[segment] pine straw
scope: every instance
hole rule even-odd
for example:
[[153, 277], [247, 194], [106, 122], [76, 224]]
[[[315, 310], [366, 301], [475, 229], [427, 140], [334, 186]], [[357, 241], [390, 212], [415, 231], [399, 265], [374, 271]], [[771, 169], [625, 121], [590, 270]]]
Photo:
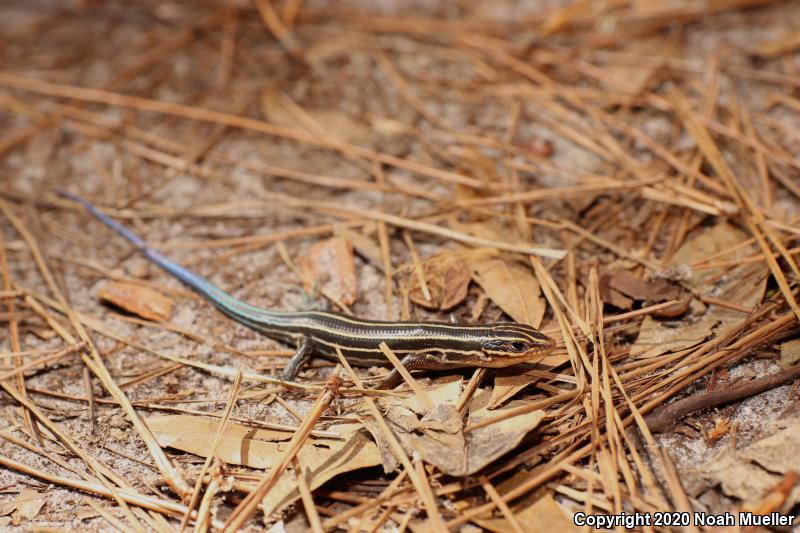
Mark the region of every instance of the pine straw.
[[[398, 8], [399, 17], [346, 8], [320, 10], [296, 0], [258, 1], [253, 6], [169, 8], [88, 3], [76, 12], [12, 12], [9, 18], [33, 15], [35, 23], [16, 26], [0, 72], [0, 276], [0, 382], [7, 404], [0, 459], [7, 484], [43, 482], [107, 500], [85, 499], [97, 515], [90, 528], [199, 531], [259, 524], [258, 504], [285, 469], [294, 472], [301, 500], [281, 516], [320, 530], [425, 527], [437, 532], [495, 516], [516, 532], [531, 527], [518, 504], [532, 494], [555, 495], [564, 509], [614, 513], [694, 510], [681, 467], [650, 431], [674, 428], [708, 401], [733, 402], [797, 377], [796, 369], [670, 404], [702, 379], [747, 362], [797, 333], [799, 159], [797, 39], [775, 37], [794, 28], [783, 10], [797, 9], [797, 3], [764, 1], [585, 3], [500, 18], [486, 18], [489, 2], [465, 6], [459, 19]], [[343, 384], [326, 382], [331, 365], [318, 365], [293, 384], [261, 371], [286, 364], [284, 347], [234, 329], [199, 299], [160, 273], [151, 275], [100, 227], [49, 192], [57, 187], [81, 192], [176, 257], [258, 305], [286, 307], [280, 297], [308, 278], [293, 262], [311, 242], [349, 230], [374, 242], [361, 267], [359, 282], [379, 289], [353, 306], [354, 313], [372, 318], [448, 317], [415, 307], [408, 296], [412, 279], [432, 301], [424, 264], [436, 253], [457, 246], [500, 250], [531, 268], [547, 302], [544, 330], [558, 339], [564, 364], [530, 370], [531, 386], [516, 392], [522, 404], [464, 427], [465, 434], [541, 409], [546, 419], [518, 448], [469, 478], [448, 477], [401, 447], [377, 401], [415, 394], [431, 409], [428, 376], [401, 371], [406, 391], [373, 391], [368, 376], [340, 360], [347, 371]], [[156, 411], [220, 418], [212, 451], [231, 422], [295, 433], [271, 472], [224, 465], [211, 454], [199, 465], [157, 442], [142, 419]], [[641, 360], [630, 355], [642, 322], [677, 306], [679, 298], [611, 308], [604, 274], [619, 269], [641, 280], [666, 279], [690, 294], [694, 306], [674, 321], [687, 328], [702, 315], [701, 303], [733, 312], [736, 319], [690, 345]], [[326, 424], [333, 415], [344, 418], [362, 400], [400, 464], [398, 473], [349, 473], [314, 491], [295, 454], [309, 437], [331, 437]], [[114, 313], [95, 304], [92, 284], [104, 279], [132, 282], [170, 295], [194, 317], [162, 324]], [[753, 307], [692, 285], [692, 276], [712, 273], [715, 279], [752, 284], [741, 266], [764, 264], [770, 275], [766, 296]], [[683, 270], [672, 261], [686, 243], [726, 220], [745, 236], [714, 251], [698, 252]], [[503, 315], [486, 293], [477, 289], [454, 312], [463, 320], [490, 321]], [[494, 371], [478, 368], [464, 386], [456, 409], [464, 416], [481, 388], [492, 388]], [[111, 414], [124, 417], [132, 440], [108, 446]], [[75, 516], [53, 513], [48, 521], [74, 525]], [[60, 50], [66, 34], [76, 44], [74, 56]], [[322, 296], [346, 310], [336, 295], [322, 288]], [[752, 27], [770, 28], [751, 45]], [[383, 344], [387, 358], [399, 369], [397, 357]]]

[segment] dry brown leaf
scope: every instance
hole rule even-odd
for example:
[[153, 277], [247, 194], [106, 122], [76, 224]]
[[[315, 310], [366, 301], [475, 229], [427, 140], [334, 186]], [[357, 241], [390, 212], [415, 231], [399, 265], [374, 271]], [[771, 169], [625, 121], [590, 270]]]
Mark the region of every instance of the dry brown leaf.
[[261, 98], [261, 104], [262, 112], [266, 120], [275, 124], [304, 130], [310, 133], [342, 142], [354, 142], [370, 140], [371, 136], [369, 129], [342, 112], [334, 109], [320, 108], [305, 108], [274, 88], [263, 91]]
[[[414, 395], [407, 397], [395, 397], [379, 400], [385, 409], [396, 408], [394, 412], [397, 416], [395, 420], [398, 428], [405, 427], [419, 421], [417, 419], [425, 414], [426, 410], [423, 400]], [[362, 406], [357, 409], [358, 415], [366, 428], [371, 432], [377, 443], [380, 450], [382, 463], [386, 474], [395, 471], [399, 464], [392, 453], [391, 449], [382, 432], [368, 415], [369, 411]], [[456, 407], [461, 391], [461, 378], [429, 388], [425, 391], [432, 404], [446, 406]], [[413, 422], [405, 418], [406, 416], [415, 418]]]
[[450, 309], [463, 302], [467, 295], [469, 283], [471, 279], [470, 272], [460, 254], [446, 252], [437, 255], [423, 262], [423, 274], [432, 299], [427, 301], [422, 290], [418, 276], [413, 271], [409, 273], [409, 281], [410, 285], [409, 298], [416, 304], [429, 309], [445, 311]]
[[781, 354], [781, 363], [788, 366], [800, 361], [800, 339], [792, 339], [781, 344], [780, 348]]
[[356, 253], [363, 258], [380, 271], [384, 272], [384, 263], [382, 257], [382, 253], [379, 244], [371, 237], [359, 231], [355, 231], [347, 228], [335, 228], [334, 235], [347, 239], [352, 242]]
[[450, 220], [449, 225], [455, 230], [484, 239], [507, 243], [522, 243], [524, 239], [519, 234], [517, 229], [513, 227], [509, 227], [494, 220], [489, 220], [478, 222], [460, 222], [456, 220]]
[[316, 108], [308, 111], [313, 118], [322, 128], [326, 136], [340, 142], [363, 143], [373, 138], [373, 134], [369, 128], [354, 119], [345, 113], [334, 109]]
[[757, 44], [753, 48], [751, 53], [759, 57], [769, 59], [777, 57], [794, 51], [800, 48], [800, 32], [793, 31], [777, 39]]
[[310, 63], [316, 66], [321, 66], [325, 62], [340, 55], [344, 55], [349, 56], [355, 48], [362, 44], [363, 38], [360, 34], [351, 33], [338, 32], [331, 37], [316, 40], [308, 44], [303, 53], [304, 58]]
[[668, 42], [669, 38], [660, 34], [654, 36], [629, 41], [627, 45], [621, 52], [630, 54], [635, 56], [648, 57], [648, 61], [638, 64], [619, 64], [611, 63], [603, 66], [603, 72], [606, 77], [602, 79], [603, 84], [610, 89], [619, 91], [630, 96], [637, 96], [647, 89], [657, 70], [665, 64], [672, 48]]
[[[217, 456], [227, 463], [248, 466], [254, 468], [268, 468], [276, 458], [269, 455], [277, 449], [275, 442], [288, 441], [292, 436], [291, 432], [251, 427], [229, 423], [217, 449]], [[161, 446], [175, 448], [204, 457], [208, 452], [217, 430], [219, 422], [215, 419], [190, 415], [161, 415], [148, 417], [144, 420]]]
[[708, 313], [694, 324], [669, 327], [662, 322], [656, 320], [646, 315], [641, 325], [638, 338], [632, 346], [630, 353], [631, 357], [639, 359], [655, 357], [662, 354], [674, 352], [695, 346], [712, 336], [715, 328], [721, 321], [714, 313]]
[[[769, 274], [769, 269], [765, 263], [747, 263], [739, 265], [730, 270], [727, 276], [711, 290], [707, 294], [718, 297], [722, 300], [734, 303], [746, 309], [754, 309], [763, 299]], [[744, 312], [725, 308], [726, 314], [730, 316], [735, 320], [739, 320], [744, 316]]]
[[[340, 439], [325, 440], [325, 446], [303, 446], [298, 455], [299, 461], [306, 474], [310, 490], [315, 490], [331, 479], [341, 474], [364, 468], [381, 465], [380, 453], [377, 446], [360, 424], [342, 424], [328, 429], [339, 433]], [[288, 470], [262, 501], [262, 510], [267, 515], [276, 512], [300, 497], [294, 473]], [[321, 442], [318, 438], [313, 442]]]
[[115, 281], [105, 284], [98, 292], [98, 298], [128, 312], [139, 316], [145, 319], [160, 322], [167, 321], [171, 316], [173, 305], [173, 301], [158, 291], [136, 284]]
[[[510, 509], [519, 524], [526, 533], [548, 533], [553, 531], [564, 532], [576, 532], [581, 531], [560, 507], [550, 492], [539, 491], [527, 497]], [[495, 533], [507, 533], [514, 530], [503, 516], [489, 518], [478, 518], [474, 522], [486, 529]]]
[[[524, 414], [464, 433], [461, 417], [456, 408], [461, 389], [459, 380], [432, 389], [428, 392], [436, 408], [433, 412], [426, 412], [421, 401], [414, 398], [393, 398], [380, 400], [383, 404], [387, 423], [407, 451], [418, 453], [424, 461], [436, 467], [445, 474], [456, 476], [471, 475], [501, 456], [515, 448], [528, 432], [534, 429], [544, 417], [543, 411]], [[491, 395], [490, 391], [486, 390], [476, 396], [470, 405], [469, 424], [475, 424], [485, 419], [502, 416], [504, 409], [488, 411], [488, 403]], [[364, 423], [375, 437], [381, 449], [385, 469], [391, 472], [396, 466], [396, 462], [388, 450], [388, 446], [373, 420], [365, 419]], [[519, 406], [522, 402], [511, 403], [510, 408]]]
[[665, 280], [644, 281], [624, 271], [603, 271], [600, 276], [601, 290], [601, 296], [604, 286], [618, 291], [626, 296], [639, 301], [650, 301], [656, 303], [672, 299], [678, 297], [681, 291], [680, 287]]
[[[719, 278], [722, 271], [718, 269], [692, 270], [692, 265], [703, 261], [710, 256], [724, 250], [730, 249], [748, 239], [749, 235], [743, 231], [726, 222], [721, 222], [713, 227], [700, 233], [683, 244], [676, 252], [668, 262], [668, 266], [681, 272], [683, 278], [693, 288], [707, 290], [706, 284], [712, 285]], [[754, 247], [746, 246], [730, 254], [724, 256], [724, 260], [734, 260], [741, 259], [753, 253]]]
[[87, 505], [86, 505], [79, 508], [75, 513], [75, 518], [80, 521], [96, 518], [100, 515], [96, 510]]
[[[467, 438], [470, 472], [473, 473], [516, 447], [528, 433], [536, 428], [544, 418], [545, 410], [538, 410], [532, 412], [516, 416], [470, 431]], [[489, 410], [489, 403], [491, 396], [491, 391], [485, 390], [477, 394], [470, 405], [470, 411], [468, 425], [474, 425], [489, 419], [503, 416], [506, 412], [527, 404], [525, 401], [512, 401], [505, 408]]]
[[308, 283], [321, 283], [320, 288], [324, 289], [329, 294], [346, 305], [350, 305], [355, 302], [357, 294], [357, 282], [352, 242], [348, 239], [341, 237], [334, 237], [314, 243], [309, 249], [297, 262], [303, 272], [306, 291], [311, 292], [313, 288]]
[[[308, 440], [297, 454], [300, 464], [309, 471], [307, 477], [312, 491], [339, 474], [380, 464], [380, 454], [376, 445], [363, 430], [361, 424], [349, 423], [331, 426], [328, 431], [338, 433], [339, 438], [313, 438]], [[286, 449], [287, 443], [293, 433], [274, 430], [258, 429], [229, 422], [217, 451], [217, 456], [226, 463], [243, 465], [266, 470], [281, 458]], [[149, 417], [146, 422], [161, 446], [166, 446], [204, 457], [208, 454], [219, 422], [205, 417], [184, 415]], [[299, 498], [294, 473], [289, 469], [281, 477], [275, 486], [262, 501], [263, 512], [270, 514]]]
[[491, 397], [488, 408], [493, 409], [505, 403], [522, 390], [540, 379], [540, 378], [521, 373], [511, 374], [497, 373], [494, 380], [494, 385], [491, 391]]
[[13, 504], [16, 508], [19, 519], [30, 520], [37, 516], [47, 501], [45, 495], [33, 490], [23, 489], [19, 493]]
[[758, 515], [764, 515], [778, 511], [784, 507], [798, 481], [798, 473], [794, 471], [789, 471], [784, 475], [782, 480], [774, 487], [756, 504], [749, 506], [743, 506], [742, 510], [746, 512], [752, 512]]
[[473, 278], [481, 287], [490, 299], [516, 322], [530, 325], [538, 328], [541, 324], [546, 308], [545, 300], [541, 297], [540, 284], [531, 270], [519, 263], [501, 258], [490, 258], [474, 257], [467, 260], [468, 265], [473, 274]]
[[[458, 145], [451, 145], [446, 149], [447, 153], [455, 158], [458, 162], [458, 171], [470, 174], [488, 183], [497, 183], [503, 180], [498, 172], [497, 163], [493, 158], [488, 157], [479, 150], [473, 147]], [[469, 197], [458, 195], [458, 199]], [[475, 189], [467, 189], [467, 191], [475, 191]]]
[[[726, 307], [711, 305], [697, 321], [687, 326], [684, 321], [675, 327], [670, 327], [650, 316], [645, 317], [640, 327], [639, 336], [631, 349], [631, 356], [637, 358], [647, 358], [692, 347], [709, 338], [716, 332], [721, 335], [727, 328], [736, 326], [746, 313]], [[768, 273], [766, 265], [759, 263], [746, 263], [734, 267], [720, 282], [712, 283], [721, 276], [719, 272], [712, 278], [704, 276], [692, 278], [701, 294], [710, 296], [751, 309], [763, 300]], [[725, 223], [708, 232], [731, 242], [730, 229], [724, 229]], [[685, 253], [699, 250], [698, 240], [705, 242], [708, 238], [707, 234], [695, 240], [693, 245], [685, 249]]]
[[611, 305], [619, 309], [632, 309], [634, 302], [634, 300], [625, 295], [608, 284], [601, 281], [600, 292], [601, 297], [604, 303]]
[[[797, 469], [797, 458], [800, 453], [800, 420], [792, 419], [784, 422], [780, 430], [739, 450], [728, 448], [720, 455], [700, 469], [701, 476], [712, 485], [720, 484], [724, 493], [744, 501], [746, 505], [755, 505], [771, 490], [780, 483], [782, 476]], [[800, 500], [800, 487], [795, 487], [788, 499], [787, 505], [791, 506]]]
[[296, 114], [291, 102], [279, 91], [272, 89], [267, 89], [261, 95], [261, 110], [265, 119], [270, 122], [279, 125], [293, 127], [297, 128], [302, 126], [301, 120]]
[[684, 290], [678, 285], [668, 281], [659, 279], [653, 280], [642, 280], [623, 270], [601, 269], [600, 274], [600, 294], [604, 302], [621, 309], [631, 309], [635, 301], [643, 302], [644, 306], [651, 305], [674, 299], [680, 299], [678, 303], [667, 308], [656, 311], [650, 315], [654, 316], [672, 318], [678, 317], [688, 311], [692, 298], [692, 294]]

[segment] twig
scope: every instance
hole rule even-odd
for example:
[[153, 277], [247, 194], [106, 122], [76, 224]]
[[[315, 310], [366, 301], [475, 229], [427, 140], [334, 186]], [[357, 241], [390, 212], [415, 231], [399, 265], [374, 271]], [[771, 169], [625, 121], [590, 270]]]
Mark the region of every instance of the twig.
[[383, 354], [387, 357], [394, 367], [414, 392], [417, 398], [419, 398], [425, 406], [428, 411], [432, 411], [436, 408], [430, 398], [420, 386], [410, 373], [385, 342], [380, 342], [379, 347]]
[[777, 372], [772, 375], [745, 383], [706, 393], [696, 395], [676, 401], [652, 412], [644, 419], [651, 431], [659, 433], [665, 432], [675, 427], [683, 416], [704, 409], [711, 408], [746, 398], [771, 389], [795, 379], [800, 379], [800, 364]]
[[101, 496], [111, 498], [118, 496], [127, 503], [162, 513], [166, 513], [178, 517], [183, 515], [187, 509], [184, 505], [177, 503], [143, 495], [129, 489], [117, 489], [113, 491], [98, 483], [81, 480], [66, 478], [41, 471], [0, 455], [0, 465], [12, 470], [58, 485], [70, 487]]
[[239, 369], [230, 390], [227, 402], [206, 459], [195, 483], [190, 500], [187, 506], [187, 510], [181, 522], [179, 529], [181, 533], [188, 523], [191, 513], [198, 499], [203, 480], [208, 470], [215, 455], [224, 433], [227, 424], [237, 400], [243, 379], [243, 373]]
[[310, 410], [303, 423], [295, 433], [289, 443], [286, 451], [280, 459], [270, 471], [236, 508], [227, 521], [223, 529], [223, 533], [232, 533], [240, 530], [269, 491], [275, 484], [296, 455], [310, 434], [319, 418], [337, 395], [340, 380], [335, 372]]
[[[366, 405], [389, 445], [393, 455], [404, 467], [418, 493], [423, 495], [430, 491], [429, 485], [418, 475], [414, 466], [406, 454], [397, 438], [388, 426], [374, 400], [367, 396], [364, 400]], [[430, 528], [438, 532], [446, 532], [447, 530], [434, 500], [423, 498], [429, 521]], [[358, 386], [362, 386], [360, 380], [338, 347], [337, 354], [340, 361]]]

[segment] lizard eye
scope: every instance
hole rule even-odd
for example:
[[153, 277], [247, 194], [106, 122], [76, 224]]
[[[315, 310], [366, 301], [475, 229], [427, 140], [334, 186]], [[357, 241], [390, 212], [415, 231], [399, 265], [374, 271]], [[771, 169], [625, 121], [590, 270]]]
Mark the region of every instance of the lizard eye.
[[520, 352], [525, 350], [527, 345], [523, 342], [519, 341], [515, 341], [510, 344], [510, 346], [513, 351]]

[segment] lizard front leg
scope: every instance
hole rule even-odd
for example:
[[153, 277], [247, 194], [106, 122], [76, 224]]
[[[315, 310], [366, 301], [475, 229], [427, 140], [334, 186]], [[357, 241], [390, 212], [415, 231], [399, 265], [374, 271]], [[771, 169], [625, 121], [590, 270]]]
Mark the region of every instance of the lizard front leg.
[[305, 336], [299, 340], [296, 353], [291, 357], [284, 370], [283, 374], [283, 378], [290, 381], [294, 380], [301, 367], [309, 360], [314, 348], [312, 338]]

